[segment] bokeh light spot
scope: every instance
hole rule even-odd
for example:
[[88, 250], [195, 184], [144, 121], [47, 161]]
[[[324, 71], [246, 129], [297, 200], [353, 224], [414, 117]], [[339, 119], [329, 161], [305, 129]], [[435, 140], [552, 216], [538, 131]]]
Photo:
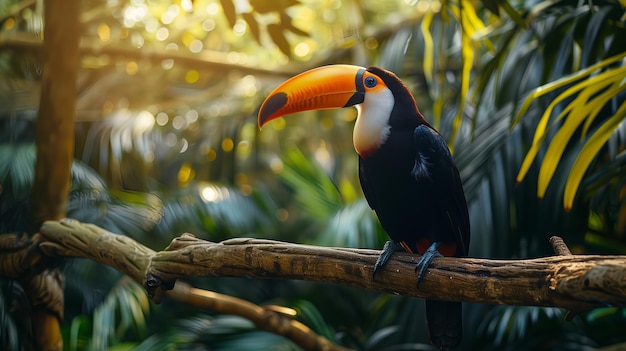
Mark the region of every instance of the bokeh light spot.
[[197, 122], [199, 115], [197, 110], [194, 110], [192, 109], [188, 111], [187, 112], [185, 115], [186, 120], [188, 124], [191, 124]]
[[211, 149], [208, 149], [206, 153], [206, 157], [208, 161], [214, 161], [216, 159], [217, 155], [216, 151], [215, 150], [210, 148]]
[[203, 42], [197, 39], [193, 39], [189, 44], [189, 50], [193, 53], [199, 53], [203, 48]]
[[172, 121], [172, 127], [175, 129], [179, 130], [185, 128], [187, 124], [186, 123], [186, 119], [183, 117], [179, 115], [178, 115], [174, 117]]
[[202, 198], [205, 202], [214, 202], [220, 199], [220, 195], [219, 190], [211, 186], [206, 186], [201, 190], [200, 194]]
[[183, 153], [187, 151], [189, 146], [189, 143], [187, 139], [186, 138], [182, 138], [181, 141], [182, 145], [180, 150], [179, 153]]
[[208, 19], [202, 22], [202, 29], [207, 32], [209, 32], [215, 29], [216, 25], [215, 21], [212, 19]]
[[372, 50], [378, 48], [379, 44], [377, 39], [372, 37], [370, 37], [366, 39], [364, 43], [366, 48]]
[[244, 20], [240, 19], [238, 19], [233, 27], [233, 34], [235, 34], [237, 36], [242, 36], [245, 34], [247, 26]]
[[207, 14], [212, 15], [216, 15], [220, 10], [219, 5], [215, 2], [207, 5], [206, 10]]
[[250, 143], [246, 140], [242, 140], [244, 141], [240, 141], [237, 145], [237, 155], [243, 158], [248, 157], [251, 153], [251, 148]]
[[192, 168], [189, 164], [185, 163], [186, 164], [183, 164], [179, 170], [178, 174], [178, 178], [179, 184], [184, 185], [185, 185], [191, 180], [192, 180], [195, 175], [195, 173]]
[[160, 126], [164, 126], [168, 123], [169, 119], [169, 117], [167, 113], [163, 112], [159, 112], [156, 116], [156, 123]]
[[357, 109], [351, 108], [347, 109], [344, 109], [343, 118], [346, 122], [352, 122], [356, 120], [358, 112]]
[[164, 70], [168, 70], [172, 68], [174, 65], [174, 60], [172, 59], [166, 59], [161, 61], [161, 66]]
[[167, 146], [172, 147], [176, 145], [178, 141], [178, 137], [174, 133], [170, 132], [165, 135], [165, 141]]
[[98, 26], [97, 31], [98, 36], [103, 43], [109, 42], [110, 40], [110, 27], [106, 24], [103, 23]]
[[294, 54], [299, 57], [303, 57], [307, 55], [311, 52], [311, 49], [308, 43], [304, 42], [299, 42], [294, 48]]
[[14, 19], [15, 18], [10, 17], [4, 22], [4, 26], [3, 24], [5, 30], [9, 30], [14, 28], [16, 23]]
[[283, 130], [286, 126], [286, 122], [284, 118], [280, 117], [276, 119], [271, 124], [274, 129], [278, 131]]
[[156, 39], [160, 41], [162, 41], [166, 40], [169, 36], [169, 30], [165, 27], [160, 27], [156, 32]]
[[135, 75], [137, 73], [138, 69], [138, 65], [135, 61], [131, 61], [126, 64], [126, 70], [127, 74], [131, 75]]
[[192, 0], [181, 0], [180, 4], [183, 10], [187, 12], [192, 12], [193, 10], [193, 4]]
[[284, 169], [284, 165], [282, 161], [278, 156], [272, 158], [269, 164], [270, 169], [276, 174], [277, 174], [281, 173]]
[[232, 139], [230, 138], [224, 138], [221, 144], [223, 151], [227, 152], [231, 152], [232, 151], [234, 147], [234, 143]]
[[199, 79], [200, 76], [198, 71], [196, 70], [188, 70], [185, 76], [185, 81], [190, 84], [196, 83]]

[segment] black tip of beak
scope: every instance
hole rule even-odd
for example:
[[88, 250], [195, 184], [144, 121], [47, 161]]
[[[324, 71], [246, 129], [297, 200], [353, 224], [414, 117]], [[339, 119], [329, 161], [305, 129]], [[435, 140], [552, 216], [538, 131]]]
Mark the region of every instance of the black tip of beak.
[[274, 113], [286, 105], [287, 101], [287, 94], [283, 92], [278, 92], [267, 99], [264, 103], [259, 113], [259, 126], [262, 126], [265, 122], [269, 120]]

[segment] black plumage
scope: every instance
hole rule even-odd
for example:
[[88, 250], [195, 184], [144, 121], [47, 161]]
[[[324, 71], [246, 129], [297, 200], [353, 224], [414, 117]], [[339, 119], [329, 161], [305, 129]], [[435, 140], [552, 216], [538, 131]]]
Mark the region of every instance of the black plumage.
[[[378, 68], [371, 67], [367, 69], [382, 79], [394, 95], [395, 103], [389, 119], [389, 135], [376, 151], [359, 157], [359, 176], [364, 194], [370, 206], [376, 213], [384, 229], [393, 241], [408, 251], [423, 254], [432, 243], [439, 242], [439, 251], [448, 256], [464, 256], [468, 254], [470, 236], [469, 217], [459, 172], [443, 138], [428, 124], [419, 111], [412, 96], [399, 78], [392, 73]], [[440, 347], [453, 347], [461, 340], [461, 303], [426, 300], [426, 306], [431, 342]]]

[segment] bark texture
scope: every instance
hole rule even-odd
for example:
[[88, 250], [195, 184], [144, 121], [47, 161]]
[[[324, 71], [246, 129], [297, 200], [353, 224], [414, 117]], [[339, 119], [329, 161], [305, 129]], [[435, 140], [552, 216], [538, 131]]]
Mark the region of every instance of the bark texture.
[[49, 241], [39, 244], [45, 254], [87, 258], [108, 264], [138, 281], [142, 281], [153, 298], [158, 301], [163, 293], [173, 287], [178, 277], [209, 277], [224, 276], [269, 279], [293, 279], [326, 282], [401, 295], [444, 300], [480, 303], [560, 307], [576, 312], [607, 306], [626, 306], [626, 256], [575, 255], [546, 257], [523, 260], [497, 260], [473, 258], [434, 258], [418, 290], [416, 286], [415, 265], [420, 256], [403, 253], [395, 254], [381, 274], [372, 279], [373, 266], [380, 252], [375, 250], [320, 247], [258, 239], [238, 238], [216, 243], [205, 241], [188, 234], [175, 238], [165, 251], [154, 252], [129, 238], [113, 234], [95, 226], [71, 220], [45, 222], [40, 233]]
[[[37, 157], [31, 206], [31, 227], [33, 232], [37, 231], [43, 221], [65, 217], [70, 185], [71, 166], [74, 154], [74, 130], [77, 70], [79, 65], [79, 12], [80, 4], [78, 0], [49, 0], [44, 3], [44, 31], [42, 88], [36, 132]], [[31, 317], [34, 340], [34, 348], [38, 350], [63, 350], [63, 345], [60, 329], [64, 302], [63, 287], [63, 277], [56, 269], [42, 271], [37, 275], [28, 275], [21, 277], [20, 282], [31, 301], [33, 309]]]

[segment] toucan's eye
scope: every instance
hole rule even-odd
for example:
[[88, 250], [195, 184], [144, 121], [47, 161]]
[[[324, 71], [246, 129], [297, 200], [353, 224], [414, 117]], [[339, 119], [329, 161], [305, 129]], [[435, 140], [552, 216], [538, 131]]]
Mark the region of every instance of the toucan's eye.
[[377, 83], [377, 82], [376, 78], [372, 76], [369, 76], [365, 78], [364, 83], [366, 87], [371, 88], [375, 87]]

